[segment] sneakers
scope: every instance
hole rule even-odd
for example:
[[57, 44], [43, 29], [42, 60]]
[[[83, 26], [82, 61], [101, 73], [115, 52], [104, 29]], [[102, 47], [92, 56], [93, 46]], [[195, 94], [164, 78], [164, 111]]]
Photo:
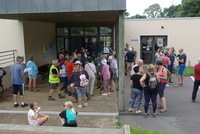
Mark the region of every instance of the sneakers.
[[83, 105], [87, 107], [88, 105], [88, 103], [84, 103]]
[[162, 113], [163, 112], [167, 112], [167, 108], [163, 107], [160, 111]]
[[22, 109], [23, 107], [27, 107], [29, 105], [25, 103], [23, 105], [21, 104]]
[[153, 113], [153, 118], [156, 118], [156, 113]]
[[136, 113], [137, 114], [143, 112], [141, 110], [137, 110]]
[[129, 112], [133, 112], [134, 110], [131, 108], [129, 108]]
[[178, 85], [174, 85], [174, 87], [180, 87], [180, 84], [176, 84]]
[[183, 83], [181, 83], [180, 86], [183, 86]]
[[163, 108], [163, 107], [160, 103], [157, 107], [159, 110], [159, 108]]
[[147, 118], [147, 113], [144, 113], [144, 118]]
[[18, 103], [16, 104], [14, 104], [14, 108], [16, 108], [20, 105]]
[[81, 108], [82, 108], [82, 105], [79, 105], [76, 107]]
[[109, 95], [112, 93], [108, 92], [108, 96]]
[[192, 100], [193, 104], [195, 101], [196, 100]]
[[168, 83], [167, 85], [166, 83], [166, 87], [169, 87]]
[[48, 96], [48, 100], [51, 101], [55, 101], [55, 99], [54, 98], [50, 96], [49, 98]]
[[59, 98], [65, 98], [65, 95], [61, 95], [60, 93]]
[[106, 93], [104, 93], [100, 95], [104, 96], [107, 96], [109, 94]]

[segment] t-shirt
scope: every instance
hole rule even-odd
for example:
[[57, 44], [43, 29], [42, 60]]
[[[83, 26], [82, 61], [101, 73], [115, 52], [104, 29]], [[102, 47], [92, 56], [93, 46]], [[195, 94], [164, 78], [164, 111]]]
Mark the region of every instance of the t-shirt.
[[143, 90], [143, 88], [140, 84], [140, 80], [142, 76], [143, 75], [137, 74], [135, 74], [131, 76], [131, 81], [132, 79], [133, 83], [132, 87], [140, 90]]
[[135, 53], [132, 51], [128, 51], [126, 54], [127, 58], [127, 62], [134, 62]]
[[179, 58], [179, 59], [185, 61], [182, 63], [183, 62], [179, 62], [179, 65], [187, 63], [186, 62], [187, 57], [185, 53], [182, 53]]
[[20, 77], [24, 75], [24, 68], [22, 64], [18, 63], [14, 63], [10, 66], [10, 70], [9, 71], [11, 75], [11, 83], [17, 85], [21, 85], [25, 82], [24, 81], [23, 77]]
[[38, 122], [39, 119], [35, 120], [33, 117], [36, 113], [37, 112], [31, 109], [28, 111], [28, 119], [29, 125], [33, 125], [36, 126]]
[[[77, 123], [73, 124], [69, 125], [71, 124], [67, 124], [66, 110], [63, 110], [60, 114], [59, 112], [59, 116], [64, 119], [65, 119], [65, 126], [70, 126], [77, 127]], [[76, 114], [77, 116], [77, 111]], [[64, 125], [64, 124], [63, 123], [63, 125]]]
[[[132, 69], [131, 71], [131, 75], [135, 74], [134, 69], [134, 67], [138, 66], [138, 64], [135, 64]], [[140, 66], [139, 68], [139, 72], [141, 73], [145, 72], [143, 70], [143, 66]]]
[[196, 64], [194, 68], [195, 81], [196, 80], [200, 80], [200, 64]]
[[69, 62], [67, 62], [66, 66], [68, 74], [68, 77], [70, 77], [70, 74], [71, 76], [73, 69], [74, 71], [74, 62], [73, 64], [70, 60]]
[[162, 59], [162, 64], [166, 66], [167, 64], [168, 66], [170, 61], [169, 57], [165, 56], [163, 56]]

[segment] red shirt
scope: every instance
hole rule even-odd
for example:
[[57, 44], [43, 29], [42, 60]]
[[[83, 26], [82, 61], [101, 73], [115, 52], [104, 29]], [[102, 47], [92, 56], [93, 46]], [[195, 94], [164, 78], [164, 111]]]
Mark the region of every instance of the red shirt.
[[169, 65], [170, 60], [169, 57], [165, 56], [163, 56], [162, 59], [162, 64], [165, 65]]
[[68, 79], [72, 73], [72, 72], [74, 69], [74, 62], [73, 64], [70, 60], [69, 62], [67, 62], [66, 66], [68, 74]]
[[200, 64], [196, 64], [194, 68], [195, 81], [196, 80], [200, 80]]

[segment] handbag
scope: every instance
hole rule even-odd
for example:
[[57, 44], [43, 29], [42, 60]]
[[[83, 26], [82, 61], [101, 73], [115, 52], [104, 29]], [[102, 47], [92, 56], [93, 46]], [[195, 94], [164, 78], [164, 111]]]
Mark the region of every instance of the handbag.
[[87, 79], [85, 74], [83, 73], [82, 75], [82, 69], [80, 72], [80, 77], [79, 75], [80, 81], [80, 86], [83, 87], [87, 86], [89, 84], [89, 80]]

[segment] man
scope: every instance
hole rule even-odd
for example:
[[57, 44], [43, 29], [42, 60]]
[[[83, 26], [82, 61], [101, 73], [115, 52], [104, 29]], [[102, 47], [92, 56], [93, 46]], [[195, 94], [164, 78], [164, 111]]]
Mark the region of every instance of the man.
[[[69, 56], [69, 61], [67, 62], [66, 67], [68, 74], [68, 79], [72, 73], [74, 69], [74, 65], [73, 60], [74, 60], [72, 56], [70, 58]], [[74, 88], [75, 87], [70, 87], [70, 82], [68, 82], [68, 92], [65, 92], [69, 94], [67, 95], [71, 96], [73, 94], [74, 97], [75, 95], [74, 91], [75, 93]], [[72, 82], [71, 81], [71, 83], [72, 83]]]
[[193, 89], [192, 98], [192, 102], [195, 102], [196, 98], [196, 96], [198, 89], [200, 85], [200, 57], [198, 60], [198, 65], [197, 63], [194, 67], [194, 74], [195, 78], [193, 79], [195, 79]]
[[126, 68], [126, 70], [131, 73], [131, 71], [135, 61], [134, 62], [135, 58], [135, 55], [133, 51], [132, 52], [132, 48], [129, 48], [129, 50], [126, 54], [127, 70]]
[[22, 65], [23, 61], [23, 57], [21, 56], [19, 56], [16, 58], [17, 62], [12, 64], [10, 67], [10, 70], [9, 71], [11, 75], [11, 81], [13, 88], [13, 94], [14, 106], [16, 109], [19, 105], [17, 101], [17, 95], [18, 93], [20, 94], [21, 104], [22, 109], [23, 107], [27, 107], [28, 105], [29, 104], [24, 103], [24, 78], [23, 80], [24, 74], [24, 66]]
[[59, 64], [58, 59], [54, 59], [52, 62], [52, 66], [50, 67], [49, 78], [49, 83], [51, 83], [52, 87], [50, 91], [48, 99], [49, 101], [53, 101], [55, 100], [52, 96], [52, 95], [55, 89], [56, 91], [57, 89], [57, 91], [59, 98], [64, 98], [65, 96], [60, 94], [60, 91], [58, 83], [60, 83], [60, 79], [59, 77], [61, 74], [60, 75], [57, 67]]
[[98, 55], [98, 59], [96, 60], [97, 70], [97, 85], [98, 87], [96, 88], [101, 88], [102, 82], [102, 76], [100, 74], [102, 71], [102, 67], [103, 65], [101, 61], [103, 60], [103, 56], [100, 52]]
[[126, 54], [129, 50], [129, 48], [130, 48], [128, 43], [126, 43], [125, 45], [124, 52], [125, 50], [124, 54], [125, 58], [124, 57], [125, 67], [125, 75], [127, 75], [127, 72], [126, 74], [127, 71], [126, 72], [127, 69]]
[[113, 56], [109, 56], [108, 58], [109, 62], [109, 66], [111, 73], [110, 77], [111, 75], [110, 82], [110, 87], [112, 93], [114, 86], [114, 82], [117, 80], [118, 74], [117, 61], [113, 59]]
[[183, 86], [183, 73], [185, 69], [186, 65], [185, 66], [187, 57], [185, 53], [183, 53], [183, 49], [181, 49], [183, 48], [179, 49], [179, 55], [177, 56], [177, 60], [179, 64], [178, 79], [178, 84], [176, 85], [174, 85], [174, 87], [178, 87]]

